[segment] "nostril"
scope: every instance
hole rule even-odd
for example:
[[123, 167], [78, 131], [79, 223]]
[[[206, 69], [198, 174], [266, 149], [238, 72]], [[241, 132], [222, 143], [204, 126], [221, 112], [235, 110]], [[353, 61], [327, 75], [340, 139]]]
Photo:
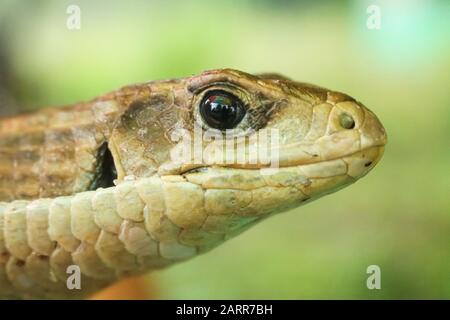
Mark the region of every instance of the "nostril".
[[354, 119], [350, 115], [346, 113], [342, 113], [339, 118], [340, 124], [343, 128], [348, 129], [352, 129], [355, 127], [355, 123]]

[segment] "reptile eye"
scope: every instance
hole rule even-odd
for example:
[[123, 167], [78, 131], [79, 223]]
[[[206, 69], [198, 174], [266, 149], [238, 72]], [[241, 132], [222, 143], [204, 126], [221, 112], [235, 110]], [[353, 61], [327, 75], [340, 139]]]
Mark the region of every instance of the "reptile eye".
[[200, 114], [205, 122], [212, 128], [221, 130], [232, 129], [238, 125], [245, 115], [246, 111], [244, 105], [241, 100], [232, 94], [221, 90], [212, 90], [205, 94], [200, 104]]

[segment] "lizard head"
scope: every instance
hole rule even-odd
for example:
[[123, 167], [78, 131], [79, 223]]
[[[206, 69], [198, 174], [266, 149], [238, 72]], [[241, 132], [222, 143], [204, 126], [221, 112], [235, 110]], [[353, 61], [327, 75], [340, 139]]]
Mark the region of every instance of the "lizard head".
[[[118, 173], [118, 181], [130, 176], [138, 178], [156, 176], [175, 181], [182, 181], [198, 186], [204, 195], [203, 208], [207, 216], [219, 216], [230, 215], [253, 218], [284, 210], [333, 192], [356, 181], [372, 169], [381, 158], [387, 139], [383, 126], [374, 114], [362, 104], [345, 94], [304, 83], [295, 82], [281, 76], [268, 74], [257, 76], [230, 69], [208, 71], [193, 77], [145, 84], [136, 91], [136, 87], [125, 89], [122, 104], [127, 105], [111, 135], [110, 146]], [[190, 209], [187, 198], [185, 209]]]

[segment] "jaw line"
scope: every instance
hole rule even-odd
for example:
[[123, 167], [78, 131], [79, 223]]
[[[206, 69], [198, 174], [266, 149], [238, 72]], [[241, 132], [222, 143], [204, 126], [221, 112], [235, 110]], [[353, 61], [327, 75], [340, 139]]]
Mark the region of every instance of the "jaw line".
[[275, 167], [270, 167], [266, 166], [257, 168], [258, 167], [241, 167], [230, 165], [200, 165], [196, 167], [182, 171], [176, 175], [183, 176], [187, 174], [199, 172], [204, 172], [209, 169], [230, 170], [247, 170], [251, 171], [256, 170], [286, 169], [305, 166], [312, 165], [329, 162], [339, 160], [343, 160], [345, 159], [373, 149], [380, 149], [379, 156], [375, 159], [373, 159], [373, 163], [372, 168], [376, 165], [382, 157], [384, 150], [385, 144], [380, 144], [378, 145], [370, 146], [354, 152], [336, 157], [328, 159], [324, 159], [316, 162], [302, 163], [297, 163]]

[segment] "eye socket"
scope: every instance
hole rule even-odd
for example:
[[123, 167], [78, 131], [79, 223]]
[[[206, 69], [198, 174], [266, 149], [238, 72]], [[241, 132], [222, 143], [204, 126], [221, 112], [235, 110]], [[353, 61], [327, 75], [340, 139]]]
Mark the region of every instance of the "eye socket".
[[211, 128], [222, 130], [231, 129], [235, 128], [245, 116], [246, 112], [244, 105], [241, 100], [231, 93], [221, 90], [212, 90], [205, 94], [201, 101], [199, 110], [202, 118]]

